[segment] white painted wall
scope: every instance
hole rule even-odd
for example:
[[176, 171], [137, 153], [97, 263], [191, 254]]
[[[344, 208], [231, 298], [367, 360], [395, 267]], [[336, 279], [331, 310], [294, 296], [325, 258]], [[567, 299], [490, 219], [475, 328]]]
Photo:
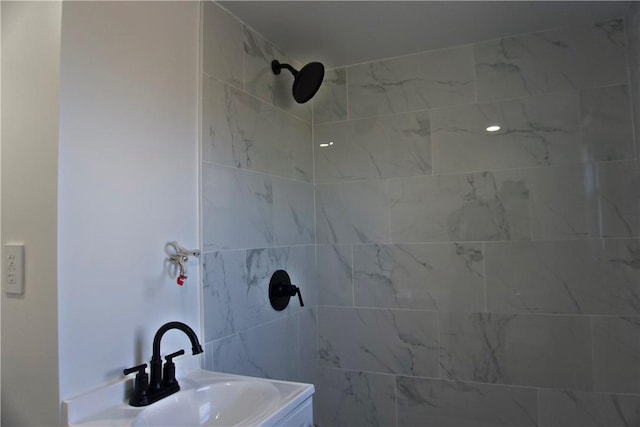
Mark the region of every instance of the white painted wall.
[[[189, 279], [181, 288], [166, 274], [164, 245], [175, 239], [187, 247], [198, 247], [198, 96], [199, 12], [197, 2], [64, 2], [62, 14], [62, 26], [58, 268], [59, 274], [60, 393], [63, 400], [121, 376], [123, 368], [150, 360], [153, 334], [165, 321], [180, 320], [200, 331], [200, 308], [198, 264], [192, 261]], [[172, 330], [163, 341], [163, 353], [191, 348], [185, 336]], [[182, 356], [183, 362], [200, 367], [200, 357]]]
[[2, 120], [2, 168], [2, 243], [22, 241], [25, 245], [25, 295], [12, 298], [3, 293], [1, 298], [2, 328], [2, 426], [20, 425], [47, 426], [57, 423], [59, 403], [58, 382], [58, 349], [56, 239], [57, 228], [58, 122], [61, 2], [7, 2], [3, 1], [0, 6], [2, 10]]

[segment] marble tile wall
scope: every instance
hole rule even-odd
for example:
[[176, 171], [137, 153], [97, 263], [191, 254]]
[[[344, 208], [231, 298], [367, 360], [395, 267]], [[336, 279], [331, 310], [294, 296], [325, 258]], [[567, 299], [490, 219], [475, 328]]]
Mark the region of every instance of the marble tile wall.
[[[314, 101], [314, 145], [319, 374], [316, 381], [316, 404], [319, 426], [547, 426], [640, 426], [640, 183], [637, 164], [638, 78], [640, 35], [637, 3], [630, 6], [630, 18], [516, 36], [330, 70], [322, 90]], [[488, 134], [486, 126], [499, 123], [501, 131]]]
[[[318, 357], [316, 316], [317, 310], [312, 132], [310, 105], [299, 107], [290, 96], [291, 80], [287, 73], [274, 76], [269, 65], [272, 59], [290, 61], [287, 56], [213, 2], [203, 2], [202, 137], [202, 176], [203, 306], [206, 368], [226, 372], [295, 381], [313, 382]], [[301, 288], [305, 307], [300, 307], [295, 297], [284, 311], [277, 312], [271, 307], [268, 298], [268, 286], [271, 275], [278, 269], [287, 270], [293, 282]]]

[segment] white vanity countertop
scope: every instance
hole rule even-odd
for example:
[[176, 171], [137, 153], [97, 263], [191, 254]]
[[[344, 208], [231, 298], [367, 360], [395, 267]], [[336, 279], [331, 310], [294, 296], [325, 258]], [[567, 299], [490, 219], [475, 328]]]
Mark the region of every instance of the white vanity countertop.
[[[194, 370], [178, 378], [181, 387], [180, 391], [146, 407], [133, 407], [128, 404], [128, 397], [134, 381], [130, 378], [116, 381], [63, 402], [62, 409], [63, 425], [73, 427], [88, 426], [102, 427], [117, 426], [136, 426], [153, 425], [144, 420], [154, 418], [146, 416], [153, 411], [163, 411], [171, 416], [178, 412], [201, 412], [198, 416], [192, 417], [187, 421], [169, 422], [165, 425], [193, 425], [193, 419], [201, 420], [202, 425], [216, 425], [208, 423], [207, 418], [202, 416], [203, 409], [210, 406], [206, 401], [203, 405], [201, 398], [196, 402], [184, 398], [208, 387], [212, 384], [256, 384], [256, 388], [273, 390], [277, 389], [275, 401], [271, 403], [269, 411], [262, 411], [253, 415], [249, 413], [255, 409], [248, 399], [245, 395], [241, 410], [249, 415], [250, 421], [243, 421], [240, 425], [263, 426], [271, 426], [303, 402], [313, 395], [315, 390], [313, 385], [228, 374], [203, 370]], [[185, 409], [178, 411], [167, 405], [184, 405]]]

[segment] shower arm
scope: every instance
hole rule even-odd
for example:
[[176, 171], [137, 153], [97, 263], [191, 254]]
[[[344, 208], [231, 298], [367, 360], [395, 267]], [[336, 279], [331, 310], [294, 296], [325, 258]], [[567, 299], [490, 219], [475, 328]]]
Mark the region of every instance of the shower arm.
[[280, 74], [282, 68], [288, 69], [293, 75], [294, 77], [298, 75], [298, 71], [289, 64], [279, 62], [274, 60], [272, 63], [272, 70], [276, 75]]

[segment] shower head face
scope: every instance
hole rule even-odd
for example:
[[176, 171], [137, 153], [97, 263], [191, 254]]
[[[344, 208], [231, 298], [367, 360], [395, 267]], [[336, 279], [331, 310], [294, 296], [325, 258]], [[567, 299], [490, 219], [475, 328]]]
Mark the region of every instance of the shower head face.
[[299, 103], [305, 103], [311, 99], [316, 94], [322, 83], [324, 76], [324, 66], [318, 62], [311, 62], [303, 67], [302, 69], [296, 73], [292, 91], [294, 99]]

